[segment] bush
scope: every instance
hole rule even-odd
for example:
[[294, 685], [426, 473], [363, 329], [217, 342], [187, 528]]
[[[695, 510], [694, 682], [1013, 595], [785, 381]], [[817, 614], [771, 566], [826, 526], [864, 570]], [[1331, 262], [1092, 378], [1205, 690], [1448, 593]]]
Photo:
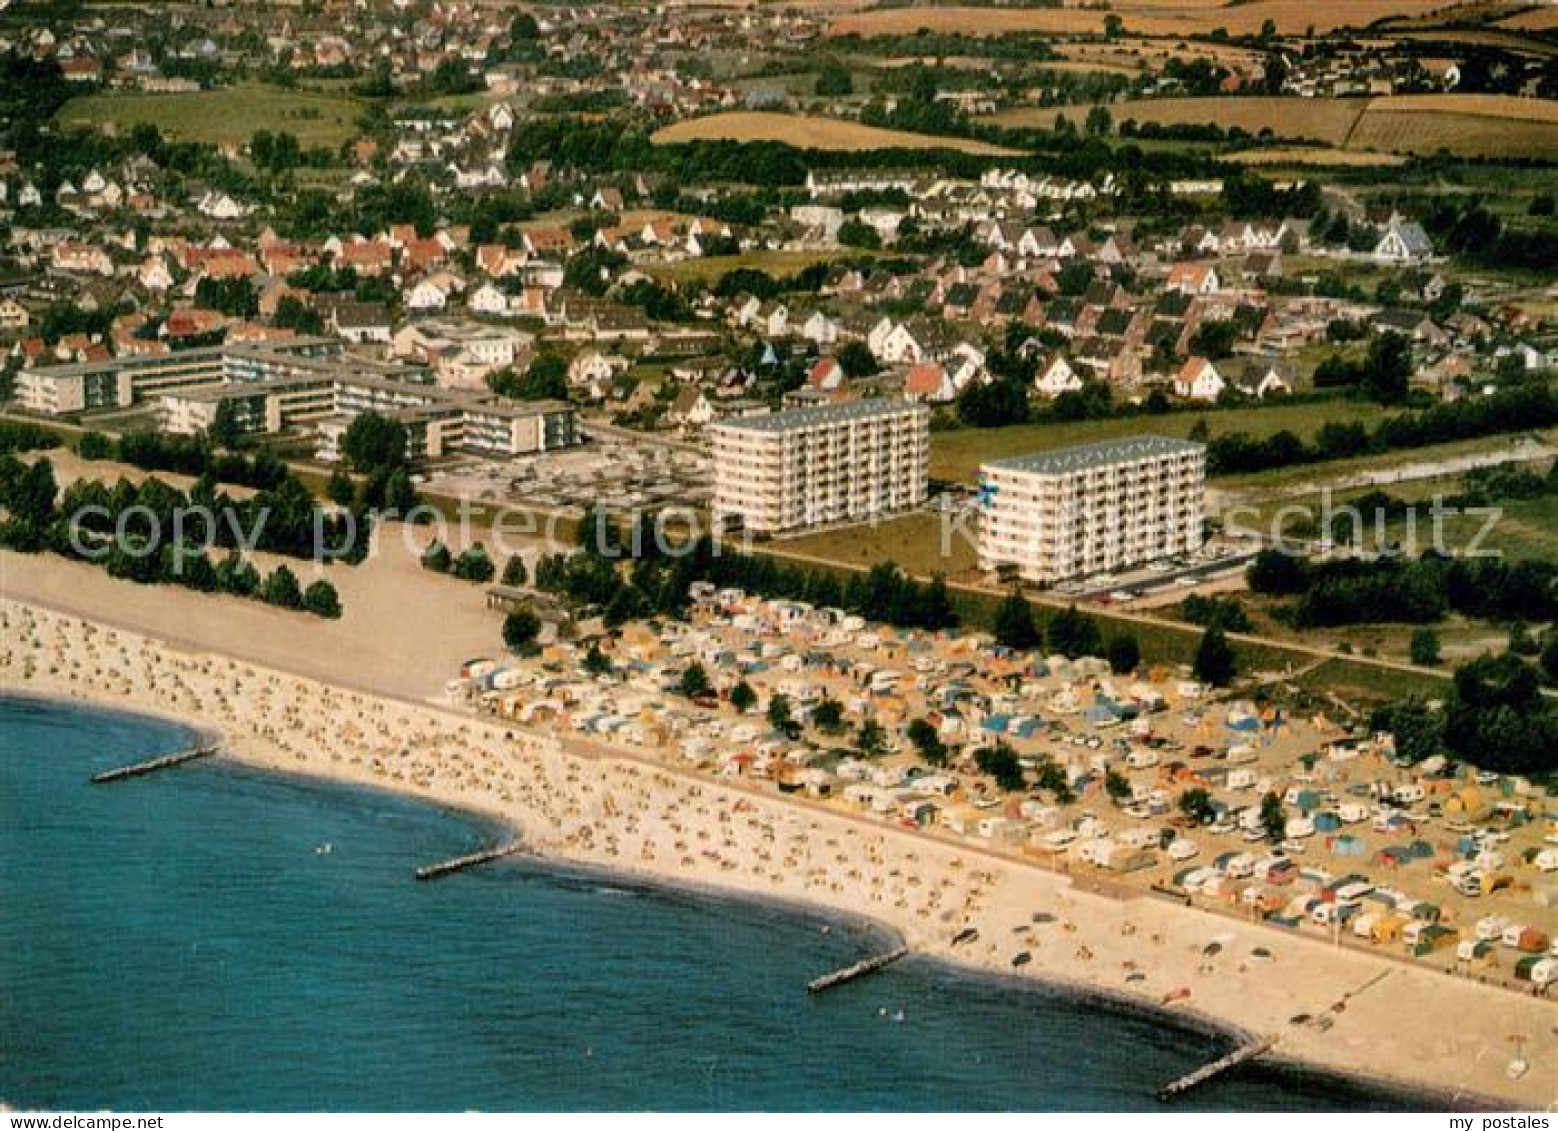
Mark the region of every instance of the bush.
[[449, 573], [453, 564], [452, 557], [449, 550], [442, 542], [435, 539], [424, 552], [421, 558], [421, 564], [423, 568], [440, 573]]
[[303, 599], [297, 578], [287, 566], [281, 564], [266, 578], [262, 591], [262, 599], [268, 604], [281, 608], [298, 609], [302, 607]]
[[530, 608], [522, 608], [509, 613], [505, 618], [502, 631], [503, 641], [510, 650], [521, 653], [531, 648], [539, 635], [542, 623]]
[[1435, 630], [1426, 626], [1414, 630], [1410, 640], [1409, 653], [1412, 663], [1423, 666], [1437, 665], [1441, 658], [1440, 638]]
[[1214, 627], [1206, 630], [1198, 646], [1193, 665], [1193, 673], [1197, 679], [1214, 687], [1224, 687], [1231, 683], [1237, 674], [1237, 656], [1222, 630]]
[[303, 607], [314, 615], [329, 619], [338, 619], [342, 614], [342, 609], [337, 592], [333, 585], [326, 580], [320, 579], [311, 584], [303, 594]]
[[96, 431], [89, 431], [82, 434], [77, 441], [76, 452], [84, 460], [107, 460], [112, 458], [114, 448], [113, 441], [104, 433]]
[[455, 577], [465, 580], [482, 583], [490, 581], [495, 573], [495, 567], [482, 543], [476, 542], [455, 559], [452, 566], [452, 572]]

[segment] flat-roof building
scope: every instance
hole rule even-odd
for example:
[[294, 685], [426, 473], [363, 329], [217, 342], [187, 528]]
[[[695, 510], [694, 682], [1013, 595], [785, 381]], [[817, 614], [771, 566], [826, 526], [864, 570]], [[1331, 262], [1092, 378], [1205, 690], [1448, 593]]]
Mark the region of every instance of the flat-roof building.
[[924, 503], [927, 493], [929, 408], [892, 397], [874, 399], [796, 409], [730, 420], [711, 426], [714, 476], [713, 507], [715, 525], [725, 530], [737, 524], [753, 532], [777, 534], [833, 523], [858, 521], [904, 511]]
[[1205, 450], [1201, 444], [1158, 436], [1145, 435], [989, 462], [981, 466], [978, 556], [982, 570], [1013, 566], [1019, 576], [1044, 586], [1085, 575], [1122, 569], [1198, 549], [1204, 538]]
[[289, 339], [282, 342], [209, 347], [147, 358], [128, 358], [90, 365], [49, 367], [23, 373], [20, 385], [22, 403], [29, 409], [54, 415], [125, 406], [147, 398], [156, 404], [160, 428], [169, 433], [191, 435], [211, 430], [224, 406], [236, 428], [245, 433], [273, 433], [287, 429], [312, 429], [318, 436], [320, 458], [334, 458], [339, 436], [354, 417], [370, 410], [400, 419], [408, 428], [411, 458], [437, 458], [456, 449], [500, 458], [568, 447], [581, 441], [573, 408], [561, 401], [514, 402], [484, 390], [440, 388], [424, 366], [386, 364], [341, 353], [339, 343], [323, 339]]

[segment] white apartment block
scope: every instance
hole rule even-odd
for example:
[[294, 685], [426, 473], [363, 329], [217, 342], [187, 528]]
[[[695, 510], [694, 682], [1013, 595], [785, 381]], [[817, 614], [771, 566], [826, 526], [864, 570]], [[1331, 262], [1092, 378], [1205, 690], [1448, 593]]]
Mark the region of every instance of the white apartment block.
[[1121, 569], [1199, 549], [1204, 538], [1205, 448], [1193, 442], [1148, 435], [1073, 447], [1030, 456], [994, 461], [981, 466], [981, 510], [978, 545], [979, 567], [989, 571], [1010, 563], [1022, 578], [1046, 586], [1072, 578]]
[[857, 521], [910, 509], [923, 503], [927, 495], [929, 408], [899, 399], [881, 398], [784, 411], [731, 420], [711, 426], [714, 474], [713, 513], [717, 529], [739, 524], [752, 533], [778, 534], [831, 523]]

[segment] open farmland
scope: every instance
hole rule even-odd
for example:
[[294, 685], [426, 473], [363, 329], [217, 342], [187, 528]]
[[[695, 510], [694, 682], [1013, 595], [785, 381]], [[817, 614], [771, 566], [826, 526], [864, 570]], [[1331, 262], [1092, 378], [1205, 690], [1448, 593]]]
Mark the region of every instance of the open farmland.
[[1374, 99], [1355, 126], [1347, 148], [1431, 155], [1442, 149], [1458, 156], [1513, 156], [1558, 157], [1558, 103], [1499, 95], [1411, 95]]
[[1392, 33], [1392, 38], [1403, 40], [1415, 40], [1433, 43], [1442, 47], [1446, 45], [1468, 45], [1498, 47], [1520, 54], [1544, 57], [1558, 55], [1558, 43], [1543, 39], [1524, 31], [1493, 26], [1477, 27], [1450, 27], [1427, 30], [1411, 29]]
[[[1230, 98], [1190, 97], [1128, 100], [1108, 106], [1116, 125], [1131, 119], [1140, 124], [1172, 125], [1214, 123], [1223, 128], [1238, 127], [1253, 135], [1269, 129], [1275, 136], [1339, 145], [1343, 144], [1367, 104], [1366, 100], [1283, 97], [1252, 97]], [[1026, 108], [1003, 111], [992, 119], [998, 125], [1050, 128], [1056, 112], [1053, 108]], [[1080, 126], [1091, 107], [1077, 106], [1063, 111]]]
[[932, 32], [995, 35], [1023, 32], [1062, 34], [1102, 33], [1107, 15], [1119, 15], [1128, 33], [1162, 36], [1205, 34], [1221, 27], [1234, 35], [1258, 34], [1265, 21], [1271, 19], [1280, 34], [1302, 34], [1312, 27], [1317, 35], [1341, 28], [1360, 28], [1384, 18], [1417, 15], [1445, 7], [1443, 0], [1331, 0], [1323, 5], [1301, 0], [1254, 0], [1233, 6], [1140, 4], [1120, 3], [1108, 8], [1017, 9], [1013, 8], [941, 7], [876, 9], [843, 15], [830, 24], [830, 34], [911, 34], [923, 28]]
[[87, 125], [122, 134], [138, 123], [150, 123], [173, 139], [221, 144], [247, 142], [256, 131], [289, 132], [305, 147], [335, 147], [356, 136], [362, 104], [348, 94], [288, 90], [259, 84], [242, 84], [208, 91], [169, 94], [99, 93], [73, 99], [62, 108], [57, 117], [65, 125]]
[[[1558, 102], [1512, 96], [1471, 94], [1425, 94], [1356, 99], [1277, 97], [1135, 99], [1107, 105], [1117, 129], [1125, 120], [1162, 125], [1214, 123], [1225, 128], [1238, 127], [1254, 135], [1268, 129], [1277, 138], [1317, 142], [1333, 148], [1306, 153], [1298, 150], [1256, 151], [1234, 157], [1247, 163], [1345, 166], [1390, 165], [1389, 154], [1430, 156], [1442, 149], [1459, 156], [1558, 156]], [[1062, 108], [1016, 108], [999, 112], [988, 119], [997, 126], [1049, 128], [1058, 112], [1080, 125], [1092, 107], [1079, 105]]]
[[805, 149], [857, 152], [882, 149], [950, 149], [981, 155], [1017, 155], [1018, 151], [972, 140], [885, 129], [837, 119], [766, 112], [732, 112], [685, 120], [659, 130], [650, 139], [659, 145], [706, 140], [753, 141], [773, 141]]
[[[1111, 41], [1083, 41], [1056, 44], [1056, 49], [1065, 59], [1134, 74], [1146, 69], [1161, 69], [1171, 57], [1187, 62], [1203, 58], [1233, 70], [1250, 71], [1263, 60], [1258, 52], [1227, 43], [1212, 43], [1201, 41], [1169, 41], [1129, 37]], [[1054, 69], [1054, 63], [1045, 62], [1045, 69]]]
[[1222, 159], [1248, 166], [1267, 166], [1325, 168], [1366, 168], [1400, 166], [1406, 163], [1407, 158], [1391, 154], [1356, 151], [1331, 147], [1308, 147], [1295, 146], [1244, 150], [1223, 155]]
[[1549, 6], [1545, 7], [1538, 6], [1498, 21], [1498, 26], [1512, 30], [1525, 31], [1550, 31], [1558, 29], [1558, 7]]

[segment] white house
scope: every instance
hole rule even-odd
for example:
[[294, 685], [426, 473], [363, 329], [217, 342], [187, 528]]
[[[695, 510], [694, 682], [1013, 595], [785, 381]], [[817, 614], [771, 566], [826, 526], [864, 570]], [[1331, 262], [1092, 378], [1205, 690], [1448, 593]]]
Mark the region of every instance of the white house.
[[839, 335], [839, 323], [821, 311], [814, 311], [800, 324], [800, 336], [820, 346], [830, 346], [837, 342]]
[[681, 426], [702, 426], [713, 421], [716, 414], [714, 405], [702, 389], [690, 385], [681, 389], [666, 413], [666, 422]]
[[1261, 369], [1252, 370], [1240, 386], [1241, 391], [1257, 399], [1263, 399], [1272, 395], [1284, 395], [1292, 392], [1292, 386], [1277, 366], [1271, 365]]
[[1226, 382], [1207, 358], [1193, 357], [1186, 361], [1174, 383], [1174, 389], [1177, 395], [1194, 400], [1215, 401], [1226, 387]]
[[571, 384], [580, 385], [609, 381], [615, 374], [628, 368], [629, 361], [619, 355], [609, 355], [597, 350], [584, 350], [569, 364], [568, 377]]
[[1082, 389], [1083, 382], [1067, 359], [1059, 354], [1055, 354], [1039, 367], [1035, 375], [1034, 383], [1036, 390], [1048, 396], [1053, 397], [1065, 392]]
[[425, 279], [414, 286], [407, 296], [405, 303], [407, 309], [414, 311], [437, 311], [445, 309], [451, 296], [450, 289], [439, 282], [431, 279]]
[[226, 193], [208, 192], [200, 200], [197, 205], [197, 210], [204, 215], [217, 220], [233, 220], [241, 218], [248, 213], [248, 209]]
[[887, 364], [917, 363], [924, 359], [924, 350], [905, 324], [893, 322], [890, 318], [884, 317], [870, 331], [867, 338], [867, 344], [878, 361]]
[[1433, 253], [1432, 243], [1422, 226], [1416, 222], [1393, 219], [1387, 230], [1376, 245], [1372, 254], [1377, 261], [1388, 263], [1406, 263], [1419, 262], [1429, 259]]
[[473, 312], [492, 316], [506, 316], [510, 311], [510, 300], [508, 295], [500, 288], [491, 283], [485, 283], [473, 291], [468, 300], [468, 306]]

